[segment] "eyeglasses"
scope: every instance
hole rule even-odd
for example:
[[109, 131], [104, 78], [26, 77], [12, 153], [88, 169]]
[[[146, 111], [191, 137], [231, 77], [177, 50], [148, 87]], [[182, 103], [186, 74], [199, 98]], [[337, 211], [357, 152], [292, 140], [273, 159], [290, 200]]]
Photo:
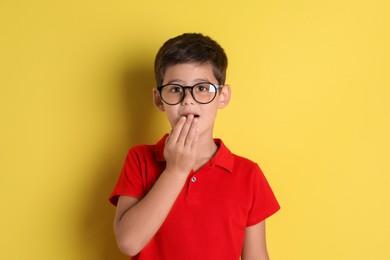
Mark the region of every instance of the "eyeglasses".
[[174, 105], [178, 104], [184, 100], [185, 94], [185, 89], [189, 89], [192, 96], [195, 101], [201, 104], [207, 104], [211, 102], [215, 99], [217, 93], [217, 89], [221, 86], [217, 85], [207, 82], [202, 82], [196, 84], [192, 86], [183, 86], [179, 84], [170, 83], [159, 87], [157, 89], [159, 92], [162, 99], [166, 104], [170, 105]]

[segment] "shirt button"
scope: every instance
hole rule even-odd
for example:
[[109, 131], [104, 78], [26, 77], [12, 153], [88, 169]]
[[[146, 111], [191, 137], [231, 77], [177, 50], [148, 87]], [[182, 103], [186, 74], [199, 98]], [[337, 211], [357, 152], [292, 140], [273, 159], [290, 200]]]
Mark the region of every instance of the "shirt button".
[[191, 179], [192, 182], [196, 182], [197, 179], [194, 175]]

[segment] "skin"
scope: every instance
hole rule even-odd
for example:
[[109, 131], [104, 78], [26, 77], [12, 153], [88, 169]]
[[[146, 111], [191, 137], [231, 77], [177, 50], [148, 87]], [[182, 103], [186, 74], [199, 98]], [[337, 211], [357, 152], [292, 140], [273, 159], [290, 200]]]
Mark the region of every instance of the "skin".
[[[213, 128], [218, 109], [226, 108], [230, 100], [231, 93], [229, 85], [224, 85], [212, 102], [208, 104], [200, 104], [194, 101], [188, 89], [183, 101], [176, 105], [167, 105], [161, 99], [157, 90], [153, 89], [153, 100], [156, 107], [161, 111], [165, 113], [172, 128], [171, 132], [166, 141], [164, 152], [166, 163], [166, 168], [150, 191], [140, 200], [131, 197], [121, 196], [118, 201], [114, 223], [114, 228], [118, 245], [121, 251], [127, 255], [133, 256], [139, 253], [161, 227], [171, 208], [186, 181], [188, 175], [193, 168], [194, 172], [212, 158], [218, 149], [213, 139]], [[185, 63], [175, 65], [168, 68], [164, 76], [163, 84], [176, 83], [187, 86], [191, 86], [197, 83], [208, 81], [217, 85], [217, 81], [213, 74], [212, 66], [208, 64]], [[242, 254], [242, 260], [268, 260], [265, 237], [265, 221], [246, 229]], [[194, 115], [200, 116], [195, 119]]]

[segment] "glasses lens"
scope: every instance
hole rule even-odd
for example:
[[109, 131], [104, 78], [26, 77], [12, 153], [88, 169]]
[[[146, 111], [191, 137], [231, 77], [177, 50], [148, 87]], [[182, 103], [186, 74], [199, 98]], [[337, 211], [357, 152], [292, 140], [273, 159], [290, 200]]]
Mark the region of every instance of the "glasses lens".
[[180, 103], [184, 94], [184, 88], [178, 85], [172, 84], [171, 85], [167, 85], [162, 88], [161, 93], [162, 98], [166, 103], [171, 104], [175, 104]]
[[217, 86], [210, 83], [199, 83], [191, 87], [184, 87], [180, 85], [176, 84], [170, 84], [163, 86], [160, 90], [162, 99], [166, 103], [171, 105], [175, 105], [181, 102], [184, 98], [185, 93], [185, 89], [190, 88], [191, 90], [192, 96], [196, 102], [203, 104], [207, 104], [214, 100], [217, 93]]
[[193, 96], [196, 101], [200, 103], [208, 103], [212, 101], [215, 97], [217, 92], [216, 86], [210, 83], [200, 83], [195, 85], [192, 92], [193, 92]]

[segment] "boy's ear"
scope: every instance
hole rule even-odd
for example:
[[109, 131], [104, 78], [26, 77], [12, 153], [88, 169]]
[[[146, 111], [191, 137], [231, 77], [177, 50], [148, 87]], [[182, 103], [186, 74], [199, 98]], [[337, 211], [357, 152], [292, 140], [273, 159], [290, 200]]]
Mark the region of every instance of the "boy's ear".
[[229, 103], [231, 98], [231, 90], [230, 85], [226, 85], [228, 84], [222, 86], [218, 102], [218, 108], [221, 109], [225, 108]]
[[160, 95], [159, 91], [155, 88], [153, 88], [153, 102], [156, 107], [161, 111], [165, 111], [164, 103], [163, 102], [160, 96]]

